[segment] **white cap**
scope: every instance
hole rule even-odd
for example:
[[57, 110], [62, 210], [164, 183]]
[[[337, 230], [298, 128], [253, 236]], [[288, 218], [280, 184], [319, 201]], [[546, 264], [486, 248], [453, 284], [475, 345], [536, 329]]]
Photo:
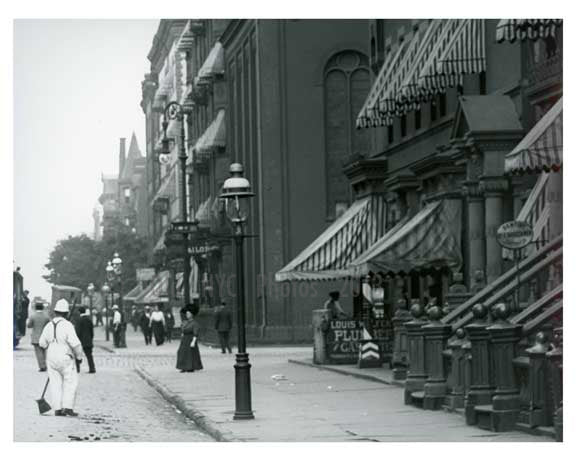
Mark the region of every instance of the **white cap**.
[[54, 310], [54, 312], [65, 313], [69, 313], [69, 304], [67, 300], [65, 299], [61, 299], [56, 302], [56, 304]]
[[112, 309], [118, 309], [118, 307], [115, 303], [112, 307]]

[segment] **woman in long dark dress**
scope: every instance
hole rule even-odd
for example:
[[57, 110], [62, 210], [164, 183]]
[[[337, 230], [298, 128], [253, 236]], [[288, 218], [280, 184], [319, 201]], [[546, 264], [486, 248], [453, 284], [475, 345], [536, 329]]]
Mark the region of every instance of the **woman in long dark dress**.
[[203, 369], [199, 350], [198, 337], [199, 325], [195, 320], [191, 309], [184, 309], [184, 313], [186, 320], [182, 326], [182, 336], [177, 355], [177, 361], [176, 368], [181, 370], [181, 372], [191, 372]]

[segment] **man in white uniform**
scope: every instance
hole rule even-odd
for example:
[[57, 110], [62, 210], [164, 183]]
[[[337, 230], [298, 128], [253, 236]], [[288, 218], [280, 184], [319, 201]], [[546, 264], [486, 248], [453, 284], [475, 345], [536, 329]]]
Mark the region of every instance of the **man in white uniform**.
[[82, 348], [81, 343], [75, 331], [73, 324], [66, 319], [69, 312], [69, 303], [64, 299], [60, 299], [56, 304], [54, 310], [55, 318], [45, 326], [39, 340], [39, 346], [47, 350], [47, 363], [52, 399], [51, 403], [56, 416], [78, 416], [73, 410], [78, 382], [78, 373], [76, 367], [76, 361], [82, 361]]

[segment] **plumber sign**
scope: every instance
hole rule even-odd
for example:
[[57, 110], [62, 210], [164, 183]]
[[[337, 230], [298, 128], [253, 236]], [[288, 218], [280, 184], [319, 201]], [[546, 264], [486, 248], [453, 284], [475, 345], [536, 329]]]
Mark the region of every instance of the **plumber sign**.
[[354, 364], [358, 362], [359, 344], [359, 340], [362, 339], [362, 322], [357, 320], [332, 320], [330, 323], [330, 328], [327, 335], [327, 351], [330, 363], [339, 364]]

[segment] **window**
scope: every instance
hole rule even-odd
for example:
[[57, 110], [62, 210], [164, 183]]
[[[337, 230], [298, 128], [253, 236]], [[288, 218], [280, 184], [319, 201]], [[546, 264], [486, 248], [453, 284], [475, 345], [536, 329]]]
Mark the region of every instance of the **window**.
[[437, 107], [436, 105], [437, 103], [435, 98], [430, 101], [430, 119], [432, 122], [436, 121], [437, 117]]
[[394, 141], [394, 126], [392, 125], [388, 125], [387, 128], [388, 144], [392, 144]]
[[402, 138], [406, 136], [407, 132], [407, 123], [406, 116], [407, 115], [403, 114], [400, 119], [401, 135]]
[[447, 111], [446, 102], [446, 93], [441, 93], [438, 97], [439, 101], [438, 106], [439, 104], [439, 109], [440, 117], [442, 117], [446, 115], [446, 109]]
[[421, 127], [421, 109], [419, 108], [414, 112], [415, 122], [415, 130], [419, 130]]
[[351, 154], [364, 153], [368, 150], [369, 140], [367, 130], [355, 130], [355, 117], [361, 109], [365, 99], [370, 89], [370, 71], [368, 65], [368, 58], [362, 53], [352, 50], [348, 50], [335, 54], [328, 62], [324, 71], [324, 104], [327, 192], [327, 214], [329, 219], [333, 219], [336, 214], [336, 203], [348, 203], [350, 199], [350, 189], [342, 171], [342, 165]]

